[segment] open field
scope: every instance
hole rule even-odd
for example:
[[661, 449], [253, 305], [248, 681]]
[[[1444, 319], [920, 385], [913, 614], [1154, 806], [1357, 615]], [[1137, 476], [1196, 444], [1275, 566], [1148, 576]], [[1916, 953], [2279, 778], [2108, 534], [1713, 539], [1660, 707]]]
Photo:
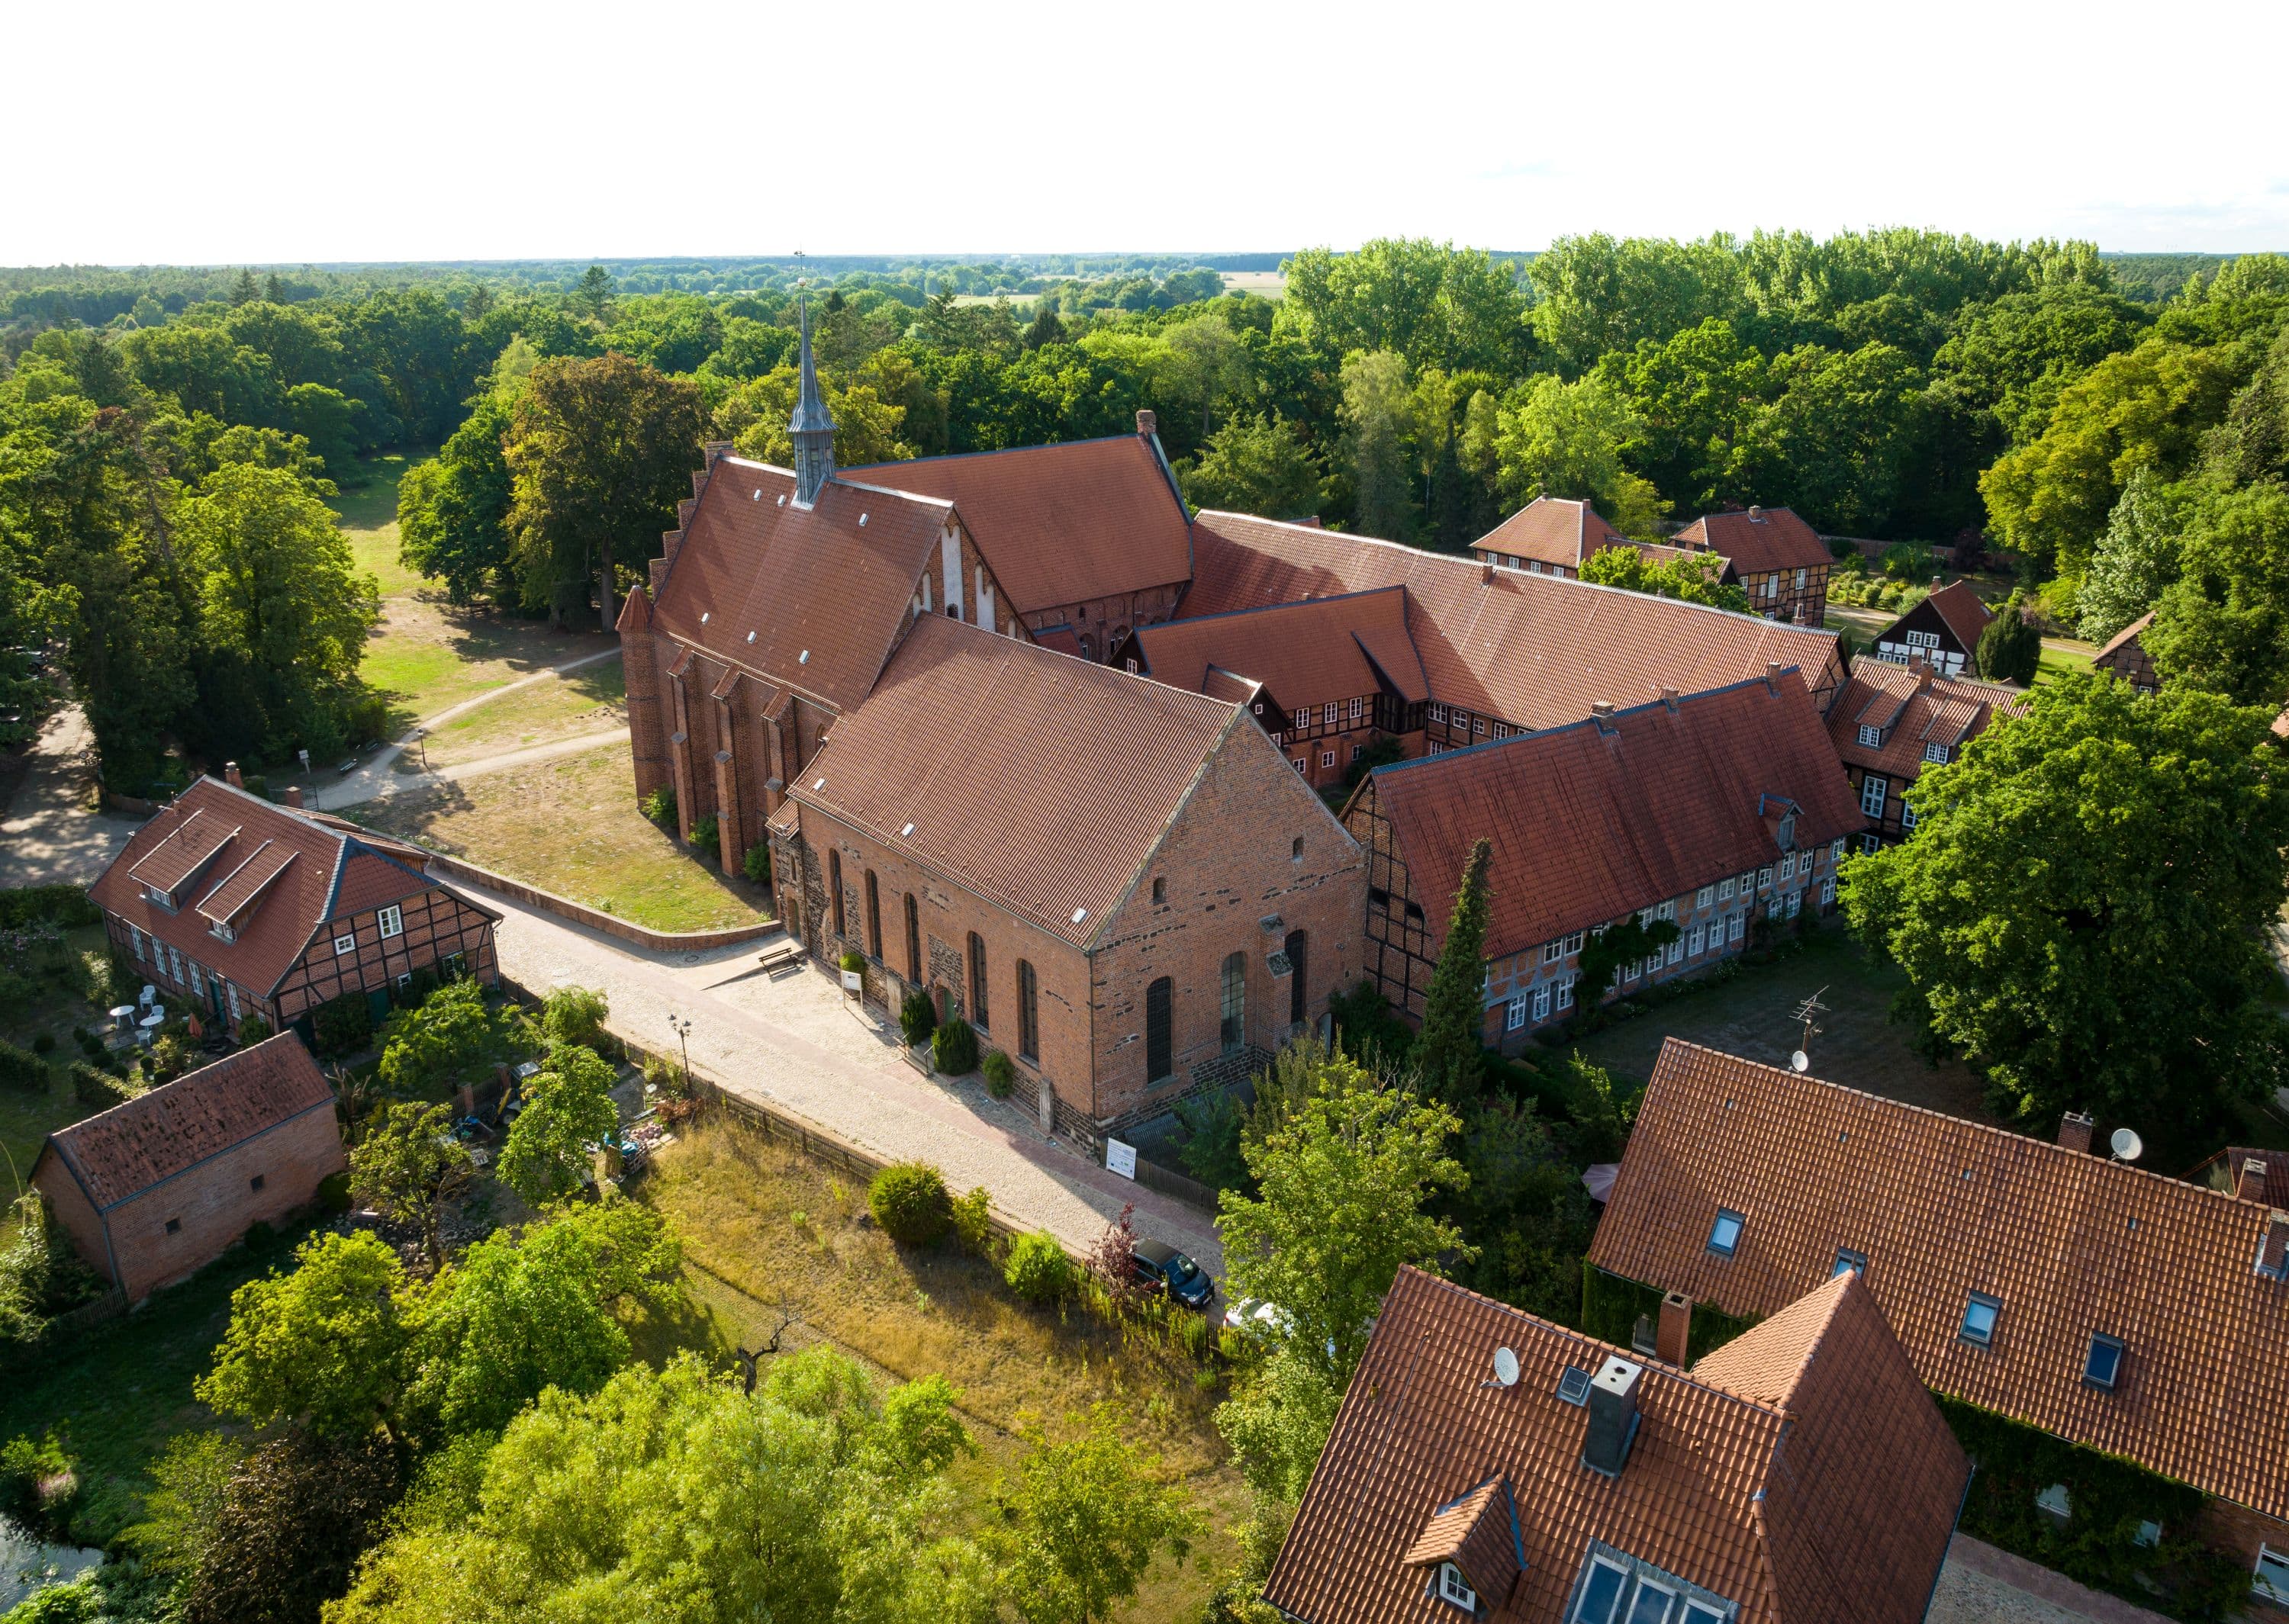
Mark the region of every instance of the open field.
[[2092, 669], [2092, 657], [2096, 653], [2096, 645], [2066, 639], [2046, 638], [2042, 641], [2040, 658], [2035, 680], [2036, 686], [2069, 672], [2086, 672]]
[[1277, 271], [1223, 272], [1224, 287], [1226, 292], [1243, 292], [1275, 300], [1284, 298], [1285, 280], [1284, 274]]
[[1073, 1416], [1101, 1402], [1116, 1407], [1124, 1437], [1161, 1455], [1165, 1469], [1188, 1484], [1211, 1528], [1183, 1568], [1163, 1557], [1135, 1602], [1114, 1615], [1125, 1624], [1189, 1624], [1236, 1555], [1228, 1530], [1246, 1515], [1246, 1493], [1211, 1421], [1223, 1384], [1179, 1355], [1136, 1342], [1076, 1313], [1035, 1309], [1016, 1301], [991, 1264], [951, 1246], [920, 1252], [894, 1246], [865, 1216], [865, 1190], [783, 1145], [731, 1124], [709, 1124], [663, 1151], [638, 1193], [676, 1224], [687, 1255], [685, 1285], [715, 1329], [707, 1342], [719, 1349], [761, 1346], [787, 1310], [798, 1316], [781, 1341], [793, 1349], [827, 1341], [896, 1381], [941, 1373], [953, 1384], [981, 1454], [955, 1469], [962, 1504], [980, 1518], [989, 1511], [991, 1485], [1018, 1455], [1017, 1429], [1034, 1421], [1057, 1435]]
[[428, 762], [441, 766], [478, 760], [562, 738], [574, 737], [626, 725], [623, 666], [618, 659], [606, 659], [568, 673], [550, 673], [455, 717], [432, 730], [424, 744]]
[[1746, 968], [1732, 981], [1689, 994], [1596, 1033], [1578, 1046], [1584, 1057], [1637, 1084], [1647, 1079], [1664, 1038], [1671, 1035], [1766, 1063], [1783, 1066], [1801, 1040], [1801, 1028], [1790, 1013], [1815, 991], [1830, 1011], [1820, 1016], [1809, 1050], [1814, 1077], [1950, 1114], [1987, 1122], [1981, 1084], [1967, 1068], [1953, 1059], [1932, 1065], [1909, 1046], [1909, 1029], [1888, 1020], [1891, 1001], [1906, 981], [1897, 968], [1876, 965], [1840, 923], [1832, 921], [1808, 938], [1800, 955], [1773, 964]]
[[570, 633], [553, 630], [545, 622], [506, 619], [487, 610], [453, 608], [435, 595], [425, 593], [387, 600], [383, 624], [368, 643], [362, 674], [391, 699], [393, 728], [402, 727], [495, 688], [575, 659], [617, 648], [617, 638], [606, 632]]
[[352, 808], [347, 815], [381, 832], [409, 838], [657, 930], [686, 931], [744, 925], [760, 917], [762, 889], [730, 878], [678, 848], [673, 834], [644, 821], [634, 804], [627, 745], [613, 742], [570, 756], [407, 792]]
[[396, 506], [399, 483], [406, 469], [429, 454], [424, 450], [388, 454], [363, 460], [368, 477], [363, 485], [345, 490], [331, 504], [349, 540], [357, 568], [377, 577], [384, 598], [405, 596], [424, 584], [424, 578], [399, 562]]

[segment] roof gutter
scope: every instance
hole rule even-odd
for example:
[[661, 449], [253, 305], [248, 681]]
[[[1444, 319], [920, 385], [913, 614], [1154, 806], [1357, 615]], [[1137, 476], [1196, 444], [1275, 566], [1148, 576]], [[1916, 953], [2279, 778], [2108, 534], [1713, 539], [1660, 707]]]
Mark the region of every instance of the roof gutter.
[[[1949, 1544], [1951, 1548], [1952, 1534], [1959, 1525], [1961, 1517], [1978, 1469], [1975, 1461], [1971, 1464], [1955, 1515], [1950, 1522]], [[1930, 1608], [1935, 1599], [1937, 1587], [1943, 1573], [1946, 1561], [1946, 1550], [1943, 1549], [1939, 1568], [1935, 1570], [1924, 1607], [1918, 1614], [1918, 1624], [1928, 1617]]]

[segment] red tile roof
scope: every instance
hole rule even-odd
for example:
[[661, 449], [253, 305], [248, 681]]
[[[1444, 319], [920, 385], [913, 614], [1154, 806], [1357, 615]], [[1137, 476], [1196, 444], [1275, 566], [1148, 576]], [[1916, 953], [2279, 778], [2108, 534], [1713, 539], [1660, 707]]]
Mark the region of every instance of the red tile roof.
[[58, 1154], [98, 1211], [110, 1208], [310, 1109], [332, 1106], [333, 1095], [315, 1061], [295, 1034], [282, 1033], [49, 1135], [42, 1154]]
[[1606, 731], [1597, 720], [1376, 768], [1357, 793], [1354, 809], [1368, 802], [1387, 821], [1396, 856], [1407, 864], [1412, 895], [1425, 904], [1434, 936], [1443, 940], [1445, 915], [1472, 845], [1482, 837], [1492, 843], [1487, 959], [1502, 958], [1779, 860], [1767, 798], [1784, 798], [1796, 805], [1795, 849], [1810, 852], [1864, 824], [1817, 712], [1792, 674], [1773, 687], [1758, 681], [1615, 713]]
[[1627, 539], [1606, 522], [1589, 502], [1544, 497], [1535, 499], [1472, 545], [1474, 551], [1535, 561], [1571, 570], [1593, 553], [1610, 545], [1628, 545]]
[[1204, 678], [1211, 669], [1250, 679], [1268, 688], [1280, 704], [1291, 708], [1375, 693], [1383, 686], [1377, 672], [1384, 659], [1398, 669], [1389, 674], [1394, 690], [1409, 698], [1424, 697], [1426, 680], [1407, 630], [1405, 589], [1395, 587], [1139, 627], [1131, 644], [1147, 675], [1171, 685], [1204, 691]]
[[[1829, 711], [1827, 725], [1837, 752], [1845, 762], [1886, 776], [1895, 782], [1912, 782], [1921, 774], [1927, 745], [1940, 743], [1952, 750], [1982, 732], [1998, 718], [2015, 716], [2024, 710], [2030, 696], [2023, 689], [1970, 679], [1943, 677], [1921, 665], [1901, 665], [1862, 655], [1853, 661], [1851, 679]], [[1885, 729], [1879, 744], [1862, 744], [1858, 729], [1864, 725]]]
[[[1968, 582], [1960, 578], [1928, 596], [1925, 601], [1929, 604], [1963, 649], [1974, 650], [1981, 634], [1994, 617]], [[1878, 641], [1886, 635], [1878, 633]]]
[[2122, 629], [2093, 656], [2094, 665], [2102, 664], [2136, 641], [2151, 624], [2155, 616], [2149, 612]]
[[[2103, 1158], [1710, 1051], [1671, 1038], [1661, 1053], [1589, 1256], [1598, 1267], [1740, 1313], [1773, 1313], [1829, 1277], [1840, 1247], [1866, 1255], [1868, 1284], [1926, 1384], [2278, 1518], [2289, 1514], [2289, 1289], [2254, 1270], [2272, 1209]], [[2093, 1333], [2113, 1335], [2125, 1344], [2119, 1383], [2110, 1391], [2081, 1379]], [[1971, 1293], [2001, 1303], [1992, 1345], [1977, 1347], [1958, 1335]], [[1719, 1257], [1705, 1243], [1719, 1206], [1746, 1216], [1735, 1254]]]
[[2269, 1207], [2289, 1209], [2289, 1150], [2230, 1146], [2203, 1163], [2189, 1177], [2230, 1194], [2237, 1190], [2239, 1173], [2246, 1162], [2255, 1159], [2262, 1168], [2261, 1200]]
[[1814, 529], [1790, 508], [1751, 507], [1746, 512], [1715, 513], [1697, 518], [1675, 537], [1679, 544], [1696, 551], [1713, 551], [1729, 559], [1737, 575], [1747, 576], [1804, 568], [1823, 568], [1833, 562], [1830, 552]]
[[1534, 729], [1580, 720], [1598, 700], [1633, 705], [1664, 686], [1694, 692], [1763, 673], [1768, 661], [1797, 667], [1815, 694], [1843, 677], [1834, 634], [1546, 575], [1489, 568], [1474, 560], [1313, 528], [1220, 513], [1204, 513], [1194, 521], [1196, 578], [1182, 606], [1189, 617], [1401, 585], [1408, 588], [1408, 625], [1434, 699]]
[[844, 472], [841, 479], [952, 500], [1013, 608], [1023, 615], [1187, 580], [1192, 573], [1190, 529], [1184, 505], [1150, 438], [1125, 436], [876, 465]]
[[[1408, 1268], [1400, 1270], [1264, 1591], [1266, 1600], [1304, 1624], [1432, 1624], [1448, 1615], [1427, 1597], [1424, 1564], [1453, 1559], [1480, 1594], [1483, 1619], [1557, 1624], [1594, 1548], [1625, 1553], [1738, 1608], [1742, 1624], [1909, 1624], [1920, 1619], [1944, 1556], [1969, 1467], [1859, 1282], [1847, 1275], [1814, 1293], [1689, 1373], [1635, 1357]], [[1565, 1370], [1595, 1373], [1615, 1357], [1639, 1366], [1637, 1433], [1619, 1474], [1609, 1477], [1582, 1464], [1588, 1412], [1558, 1396]], [[1519, 1379], [1508, 1387], [1487, 1379], [1497, 1347], [1516, 1355]]]
[[[1087, 946], [1121, 899], [1192, 787], [1241, 719], [1236, 705], [1073, 658], [937, 616], [917, 624], [865, 703], [836, 722], [828, 742], [788, 792], [807, 811], [802, 823], [818, 841], [818, 814], [848, 824], [1073, 944]], [[1116, 793], [1076, 771], [1088, 760], [1118, 764]], [[1258, 749], [1270, 748], [1253, 725], [1239, 731]], [[1296, 794], [1315, 800], [1298, 779]]]
[[952, 511], [945, 502], [828, 482], [808, 510], [794, 502], [794, 475], [770, 466], [727, 456], [716, 461], [650, 613], [655, 629], [773, 683], [790, 686], [844, 711], [865, 697], [906, 622], [922, 571], [936, 556]]
[[[201, 778], [139, 830], [90, 891], [102, 909], [257, 995], [269, 995], [326, 921], [444, 887], [388, 851], [405, 849], [385, 841], [371, 846], [336, 818], [319, 821], [211, 778]], [[171, 912], [150, 901], [137, 872], [151, 872], [148, 861], [187, 825], [195, 832], [223, 828], [233, 832], [196, 880], [183, 887], [179, 910]], [[231, 922], [235, 938], [226, 943], [209, 928], [217, 917]], [[459, 901], [492, 919], [499, 915], [455, 893]]]

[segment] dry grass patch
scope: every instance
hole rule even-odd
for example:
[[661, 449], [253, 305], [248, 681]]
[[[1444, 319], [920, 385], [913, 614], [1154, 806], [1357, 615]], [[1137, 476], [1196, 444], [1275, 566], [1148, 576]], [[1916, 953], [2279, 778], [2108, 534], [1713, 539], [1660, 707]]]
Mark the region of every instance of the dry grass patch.
[[505, 692], [432, 729], [425, 743], [427, 760], [433, 765], [445, 765], [486, 759], [515, 750], [627, 726], [623, 667], [618, 659], [609, 659], [568, 673], [554, 673]]
[[673, 833], [645, 822], [635, 806], [627, 746], [623, 740], [550, 760], [404, 792], [348, 809], [346, 816], [379, 831], [410, 839], [654, 929], [687, 931], [742, 926], [762, 917], [766, 894], [740, 879], [728, 879], [678, 845]]
[[1067, 1418], [1102, 1402], [1115, 1406], [1126, 1437], [1156, 1453], [1193, 1493], [1212, 1530], [1183, 1568], [1163, 1557], [1123, 1618], [1129, 1624], [1189, 1624], [1238, 1554], [1227, 1531], [1246, 1516], [1246, 1492], [1211, 1421], [1224, 1385], [1189, 1359], [1123, 1337], [1079, 1313], [1034, 1309], [1014, 1299], [992, 1264], [956, 1249], [902, 1250], [866, 1220], [864, 1186], [742, 1125], [719, 1120], [698, 1127], [660, 1155], [640, 1194], [674, 1224], [685, 1245], [688, 1289], [713, 1321], [715, 1348], [758, 1347], [789, 1309], [799, 1316], [781, 1341], [792, 1349], [826, 1340], [898, 1381], [940, 1373], [961, 1391], [960, 1405], [981, 1445], [980, 1458], [960, 1468], [956, 1480], [978, 1517], [988, 1515], [991, 1485], [1023, 1449], [1017, 1434], [1031, 1421], [1062, 1434]]
[[618, 646], [615, 635], [599, 632], [570, 633], [553, 630], [544, 622], [505, 619], [490, 611], [451, 607], [433, 593], [387, 598], [382, 622], [367, 644], [361, 674], [391, 700], [394, 721], [404, 726], [493, 689], [586, 656], [610, 651]]

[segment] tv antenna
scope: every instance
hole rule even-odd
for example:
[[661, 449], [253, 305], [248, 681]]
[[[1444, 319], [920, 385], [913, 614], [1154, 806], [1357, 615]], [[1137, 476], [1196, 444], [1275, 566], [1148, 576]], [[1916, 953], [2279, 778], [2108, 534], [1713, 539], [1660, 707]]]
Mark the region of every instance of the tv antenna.
[[1830, 1007], [1821, 1001], [1821, 994], [1827, 990], [1824, 985], [1801, 1002], [1790, 1017], [1802, 1024], [1802, 1040], [1800, 1046], [1791, 1054], [1790, 1063], [1792, 1070], [1799, 1073], [1806, 1072], [1810, 1063], [1808, 1053], [1813, 1038], [1822, 1031], [1814, 1023], [1815, 1015], [1830, 1012]]
[[2110, 1136], [2110, 1144], [2114, 1158], [2126, 1163], [2134, 1163], [2142, 1153], [2143, 1146], [2141, 1137], [2127, 1126], [2116, 1128]]

